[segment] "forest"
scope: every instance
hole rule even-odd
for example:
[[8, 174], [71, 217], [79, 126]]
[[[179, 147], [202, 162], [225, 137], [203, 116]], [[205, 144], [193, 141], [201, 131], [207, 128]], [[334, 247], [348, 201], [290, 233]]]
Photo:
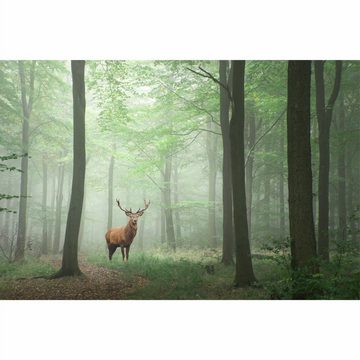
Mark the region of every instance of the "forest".
[[0, 299], [212, 299], [216, 300], [233, 299], [323, 299], [360, 299], [360, 61], [334, 60], [201, 60], [107, 60], [46, 61], [42, 60], [1, 60], [0, 69]]

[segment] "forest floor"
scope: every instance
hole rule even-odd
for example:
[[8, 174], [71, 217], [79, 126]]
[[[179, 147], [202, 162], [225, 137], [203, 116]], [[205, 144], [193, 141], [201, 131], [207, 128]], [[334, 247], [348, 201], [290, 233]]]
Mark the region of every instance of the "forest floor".
[[[51, 300], [80, 299], [84, 300], [91, 299], [125, 299], [128, 293], [132, 291], [136, 288], [142, 287], [146, 281], [144, 277], [138, 276], [130, 282], [124, 276], [122, 272], [108, 269], [104, 267], [95, 265], [87, 262], [82, 256], [79, 260], [79, 265], [83, 274], [82, 276], [70, 277], [66, 277], [55, 279], [40, 278], [36, 276], [30, 277], [16, 277], [12, 276], [5, 279], [0, 282], [0, 299], [7, 299], [11, 300], [20, 299], [44, 299]], [[40, 260], [45, 266], [46, 270], [44, 276], [50, 273], [51, 269], [53, 273], [61, 267], [61, 260], [46, 257]], [[23, 264], [24, 268], [30, 264]], [[37, 270], [35, 265], [34, 270]]]
[[[179, 250], [176, 254], [160, 251], [142, 253], [133, 251], [130, 255], [129, 262], [123, 263], [120, 252], [116, 252], [111, 262], [102, 248], [79, 256], [79, 266], [84, 275], [80, 276], [52, 279], [46, 278], [55, 273], [61, 267], [61, 256], [48, 256], [39, 258], [29, 257], [22, 263], [10, 263], [0, 260], [0, 300], [31, 299], [63, 300], [68, 299], [94, 300], [113, 299], [150, 300], [165, 299], [169, 300], [196, 299], [245, 299], [249, 300], [268, 299], [291, 299], [291, 279], [286, 256], [279, 255], [273, 256], [265, 253], [253, 255], [253, 266], [257, 281], [253, 286], [244, 288], [234, 288], [233, 284], [235, 269], [233, 265], [225, 267], [221, 262], [221, 250]], [[345, 263], [339, 267], [336, 261], [322, 274], [316, 274], [303, 284], [311, 299], [360, 299], [360, 265], [358, 261]]]
[[[79, 265], [84, 276], [68, 277], [53, 279], [45, 278], [57, 272], [61, 265], [61, 258], [49, 256], [29, 259], [20, 264], [0, 263], [0, 299], [4, 300], [27, 299], [63, 300], [68, 299], [96, 300], [107, 299], [248, 299], [265, 299], [270, 297], [264, 289], [254, 287], [242, 289], [235, 289], [232, 285], [234, 266], [226, 267], [216, 261], [212, 253], [208, 254], [196, 254], [196, 260], [192, 252], [173, 255], [147, 255], [133, 252], [127, 264], [123, 262], [120, 255], [114, 257], [110, 263], [105, 254], [91, 253], [85, 256], [79, 256]], [[203, 262], [196, 261], [202, 255]], [[210, 263], [211, 267], [207, 267]]]

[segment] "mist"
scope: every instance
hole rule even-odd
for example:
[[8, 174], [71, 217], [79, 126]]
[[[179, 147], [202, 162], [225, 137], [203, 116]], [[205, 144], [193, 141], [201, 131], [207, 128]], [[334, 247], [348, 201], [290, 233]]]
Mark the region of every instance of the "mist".
[[[15, 290], [10, 287], [0, 287], [0, 298], [185, 299], [359, 299], [360, 184], [359, 89], [360, 61], [160, 61], [84, 61], [84, 103], [75, 104], [82, 87], [75, 88], [76, 79], [70, 61], [0, 61], [0, 156], [0, 207], [1, 282], [11, 273], [16, 278], [24, 275], [30, 280]], [[74, 162], [78, 154], [73, 145], [79, 141], [74, 126], [81, 117], [81, 106], [84, 106], [85, 176], [81, 192], [84, 198], [75, 202], [80, 189], [73, 186]], [[83, 274], [60, 295], [54, 291], [58, 277]], [[116, 291], [97, 292], [97, 287], [103, 280], [121, 287]], [[71, 223], [70, 211], [78, 206], [79, 221]], [[137, 230], [132, 238], [124, 228], [128, 223]], [[41, 281], [39, 294], [29, 290], [36, 281]], [[343, 278], [348, 286], [338, 286], [338, 276]], [[73, 260], [69, 268], [66, 258], [71, 255]], [[317, 280], [315, 291], [310, 284]], [[135, 213], [137, 223], [131, 223]], [[81, 289], [89, 290], [87, 296]]]

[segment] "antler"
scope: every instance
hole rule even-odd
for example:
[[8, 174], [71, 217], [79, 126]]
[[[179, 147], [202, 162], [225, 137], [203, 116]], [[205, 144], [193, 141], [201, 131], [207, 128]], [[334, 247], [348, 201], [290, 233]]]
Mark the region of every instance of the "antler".
[[139, 207], [139, 211], [138, 209], [137, 213], [142, 215], [147, 208], [148, 208], [150, 204], [150, 199], [147, 204], [145, 198], [144, 200], [145, 208], [141, 209]]
[[130, 211], [125, 208], [125, 209], [122, 208], [119, 200], [117, 198], [116, 201], [118, 205], [119, 208], [127, 214], [127, 213], [131, 213], [131, 208]]

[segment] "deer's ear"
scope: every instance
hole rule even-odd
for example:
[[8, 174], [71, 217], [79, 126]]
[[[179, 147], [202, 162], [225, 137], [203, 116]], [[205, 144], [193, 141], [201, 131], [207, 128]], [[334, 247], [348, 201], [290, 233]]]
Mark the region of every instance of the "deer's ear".
[[125, 212], [126, 216], [131, 216], [132, 213], [130, 212]]
[[142, 211], [137, 213], [139, 214], [137, 215], [142, 216], [144, 213], [144, 211]]

